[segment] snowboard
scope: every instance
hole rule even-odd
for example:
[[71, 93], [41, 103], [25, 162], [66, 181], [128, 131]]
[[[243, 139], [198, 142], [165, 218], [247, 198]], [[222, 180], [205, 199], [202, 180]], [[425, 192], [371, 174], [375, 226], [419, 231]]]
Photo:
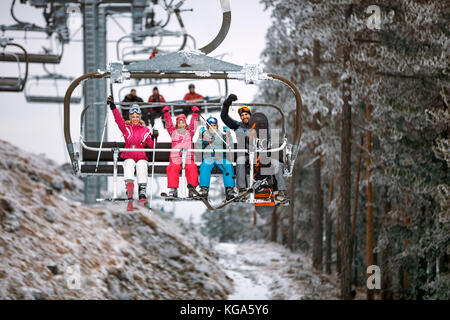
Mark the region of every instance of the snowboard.
[[[255, 190], [255, 200], [263, 200], [260, 202], [256, 202], [254, 205], [257, 212], [261, 214], [265, 214], [270, 211], [271, 213], [275, 207], [275, 203], [273, 195], [273, 180], [272, 176], [266, 176], [262, 175], [261, 170], [264, 165], [266, 164], [262, 164], [260, 160], [260, 154], [258, 154], [255, 164], [254, 177], [255, 183], [264, 179], [266, 179], [266, 183], [265, 183]], [[252, 115], [250, 119], [249, 125], [252, 130], [252, 134], [255, 134], [257, 138], [261, 139], [267, 142], [262, 144], [262, 148], [268, 148], [269, 144], [269, 123], [267, 118], [264, 113], [257, 112]], [[271, 156], [268, 153], [267, 156]], [[262, 131], [263, 129], [265, 133]]]

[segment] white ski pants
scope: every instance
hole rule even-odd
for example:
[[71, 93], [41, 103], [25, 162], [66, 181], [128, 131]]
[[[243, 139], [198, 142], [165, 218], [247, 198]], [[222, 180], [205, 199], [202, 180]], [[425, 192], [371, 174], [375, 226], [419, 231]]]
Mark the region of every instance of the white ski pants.
[[123, 164], [124, 173], [124, 177], [125, 181], [130, 180], [134, 180], [135, 169], [136, 169], [137, 183], [140, 184], [147, 184], [148, 178], [148, 161], [144, 160], [140, 160], [136, 162], [132, 159], [126, 159]]

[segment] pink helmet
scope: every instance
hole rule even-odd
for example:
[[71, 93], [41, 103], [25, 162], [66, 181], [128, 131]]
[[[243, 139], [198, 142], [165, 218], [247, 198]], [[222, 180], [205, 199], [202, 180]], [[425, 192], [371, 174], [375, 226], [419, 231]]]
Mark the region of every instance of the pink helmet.
[[186, 116], [183, 114], [181, 114], [176, 117], [176, 121], [177, 123], [179, 119], [183, 119], [185, 123], [186, 121]]

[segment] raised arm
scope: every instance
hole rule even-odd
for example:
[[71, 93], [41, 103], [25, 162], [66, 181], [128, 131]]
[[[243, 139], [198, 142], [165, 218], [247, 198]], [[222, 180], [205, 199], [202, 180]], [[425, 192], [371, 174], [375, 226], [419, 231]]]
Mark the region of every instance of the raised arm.
[[147, 143], [150, 148], [156, 147], [157, 143], [157, 139], [159, 135], [159, 134], [158, 130], [154, 129], [153, 128], [153, 132], [149, 136], [147, 139]]
[[223, 106], [221, 110], [221, 118], [224, 123], [230, 128], [234, 130], [235, 130], [239, 128], [239, 126], [238, 122], [234, 120], [228, 115], [230, 106], [231, 106], [232, 102], [237, 100], [237, 96], [233, 94], [230, 94], [226, 100], [224, 101]]
[[197, 106], [193, 106], [192, 108], [193, 114], [191, 118], [191, 120], [189, 124], [188, 130], [191, 136], [192, 137], [193, 137], [197, 128], [197, 124], [199, 117], [199, 109]]
[[110, 95], [107, 100], [107, 104], [108, 104], [113, 113], [114, 119], [125, 138], [127, 138], [129, 134], [128, 130], [126, 130], [126, 127], [125, 122], [120, 112], [116, 107], [113, 101], [112, 95], [111, 97]]
[[147, 129], [146, 134], [145, 134], [143, 143], [142, 143], [144, 146], [147, 145], [151, 148], [153, 148], [155, 141], [154, 143], [153, 139], [154, 141], [153, 136], [149, 129]]
[[165, 106], [163, 109], [165, 122], [166, 124], [166, 128], [170, 136], [172, 136], [172, 135], [175, 130], [170, 113], [170, 108], [169, 106]]

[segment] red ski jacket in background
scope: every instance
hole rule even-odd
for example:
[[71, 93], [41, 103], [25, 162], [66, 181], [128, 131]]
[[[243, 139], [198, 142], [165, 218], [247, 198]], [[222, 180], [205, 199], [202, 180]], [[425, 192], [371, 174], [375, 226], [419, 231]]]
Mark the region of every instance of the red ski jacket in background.
[[[166, 101], [162, 95], [152, 95], [148, 97], [148, 102], [166, 102]], [[148, 109], [148, 112], [152, 111], [155, 112], [160, 112], [162, 111], [162, 107], [160, 107], [156, 108]]]
[[184, 100], [189, 101], [201, 99], [203, 99], [205, 98], [201, 95], [196, 93], [192, 94], [190, 93], [186, 93], [183, 99]]
[[152, 95], [148, 98], [148, 102], [166, 102], [166, 101], [162, 95]]

